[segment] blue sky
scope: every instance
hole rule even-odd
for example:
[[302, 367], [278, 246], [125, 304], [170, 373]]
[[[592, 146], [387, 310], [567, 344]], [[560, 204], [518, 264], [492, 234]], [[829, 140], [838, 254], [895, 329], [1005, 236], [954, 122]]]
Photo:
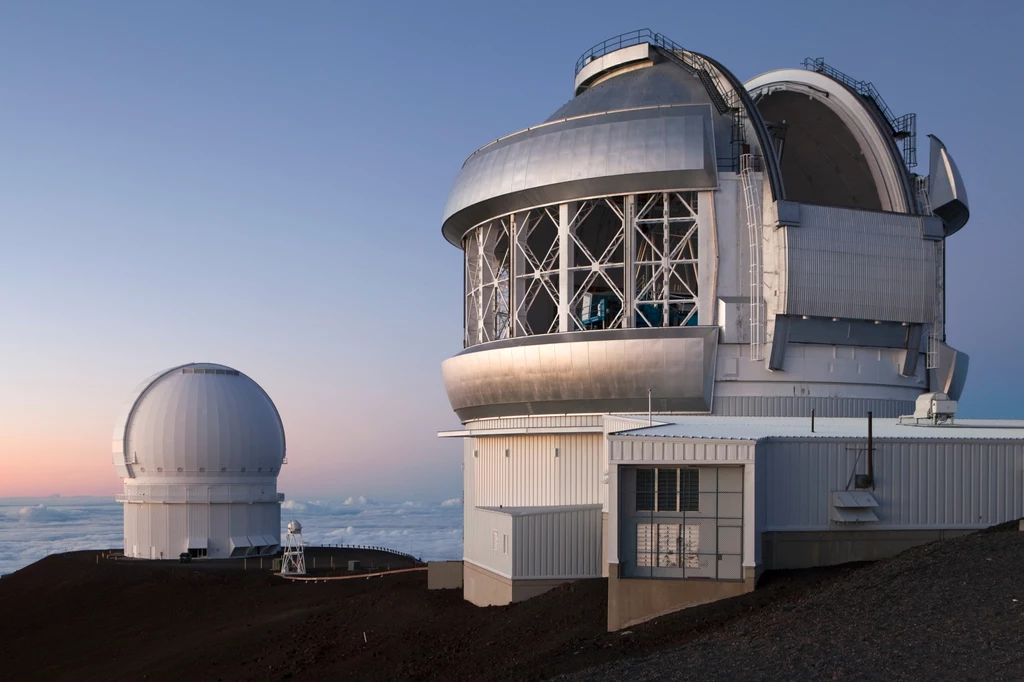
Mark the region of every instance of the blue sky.
[[461, 163], [476, 147], [542, 120], [571, 97], [574, 60], [594, 42], [644, 26], [719, 60], [743, 79], [815, 56], [877, 86], [896, 113], [917, 112], [921, 151], [930, 131], [947, 143], [967, 182], [973, 219], [948, 245], [948, 340], [973, 358], [962, 410], [968, 416], [1023, 417], [1024, 362], [1016, 355], [1024, 327], [1014, 274], [1024, 245], [1018, 213], [1020, 139], [1014, 128], [1022, 103], [1018, 72], [1024, 56], [1018, 33], [1022, 12], [1015, 3], [819, 2], [765, 3], [529, 3], [11, 2], [0, 5], [0, 359], [0, 472], [21, 485], [0, 494], [108, 493], [120, 487], [109, 463], [110, 430], [121, 402], [141, 379], [173, 363], [208, 360], [235, 366], [259, 381], [277, 402], [289, 432], [289, 462], [280, 485], [286, 492], [440, 500], [461, 494], [459, 444], [432, 435], [456, 424], [441, 386], [439, 364], [461, 348], [461, 258], [439, 235], [444, 201]]

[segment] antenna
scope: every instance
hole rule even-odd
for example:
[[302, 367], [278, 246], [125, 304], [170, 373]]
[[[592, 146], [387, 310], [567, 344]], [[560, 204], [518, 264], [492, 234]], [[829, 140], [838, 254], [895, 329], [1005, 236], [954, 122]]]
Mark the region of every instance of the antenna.
[[286, 538], [281, 571], [281, 575], [305, 575], [306, 571], [304, 555], [304, 543], [302, 539], [302, 527], [298, 521], [292, 520], [287, 527], [288, 532]]

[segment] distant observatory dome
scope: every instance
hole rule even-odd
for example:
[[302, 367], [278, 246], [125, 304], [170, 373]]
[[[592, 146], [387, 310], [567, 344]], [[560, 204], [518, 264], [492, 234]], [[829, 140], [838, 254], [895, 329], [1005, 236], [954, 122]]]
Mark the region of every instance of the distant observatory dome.
[[[114, 434], [115, 466], [124, 477], [139, 479], [221, 474], [233, 476], [278, 472], [285, 455], [285, 435], [280, 417], [272, 401], [259, 385], [247, 376], [227, 366], [208, 363], [196, 363], [161, 372], [143, 383], [130, 400]], [[124, 448], [118, 452], [118, 440]]]
[[143, 382], [130, 397], [116, 424], [113, 437], [113, 464], [126, 486], [118, 500], [125, 503], [125, 555], [144, 558], [176, 558], [182, 553], [211, 558], [272, 553], [280, 544], [280, 501], [275, 482], [285, 458], [286, 446], [284, 429], [279, 413], [267, 393], [252, 379], [231, 367], [209, 363], [194, 363], [166, 369]]

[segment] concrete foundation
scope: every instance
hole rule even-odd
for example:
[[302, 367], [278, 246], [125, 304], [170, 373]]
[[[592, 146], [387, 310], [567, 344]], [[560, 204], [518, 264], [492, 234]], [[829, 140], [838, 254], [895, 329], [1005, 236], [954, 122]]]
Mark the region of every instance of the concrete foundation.
[[969, 534], [975, 531], [964, 529], [923, 529], [919, 530], [856, 530], [788, 532], [767, 532], [762, 534], [762, 563], [766, 570], [807, 568], [861, 561], [873, 561], [893, 556], [909, 548], [931, 542]]
[[464, 599], [478, 606], [497, 606], [525, 600], [543, 593], [559, 585], [573, 581], [562, 579], [510, 579], [468, 562], [464, 562]]
[[447, 589], [459, 589], [463, 588], [464, 581], [463, 574], [464, 569], [462, 561], [437, 561], [433, 562], [428, 562], [427, 577], [428, 575], [428, 590]]
[[670, 613], [694, 606], [740, 595], [752, 591], [756, 582], [756, 574], [753, 568], [744, 569], [748, 577], [742, 581], [690, 580], [678, 579], [619, 578], [619, 564], [608, 564], [608, 631], [614, 631]]

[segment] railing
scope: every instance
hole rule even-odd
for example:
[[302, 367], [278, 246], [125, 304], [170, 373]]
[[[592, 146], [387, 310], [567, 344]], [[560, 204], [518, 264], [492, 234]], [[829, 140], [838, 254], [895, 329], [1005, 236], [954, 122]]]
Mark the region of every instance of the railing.
[[905, 162], [908, 168], [916, 167], [916, 114], [912, 113], [897, 117], [871, 82], [858, 80], [825, 63], [824, 58], [806, 58], [803, 63], [804, 68], [827, 76], [847, 86], [866, 99], [873, 103], [890, 127], [893, 135], [903, 141], [903, 153]]
[[729, 96], [723, 87], [715, 69], [703, 58], [687, 50], [662, 34], [654, 32], [649, 29], [639, 29], [607, 39], [590, 48], [577, 60], [574, 75], [578, 75], [583, 68], [593, 60], [611, 52], [638, 44], [647, 43], [663, 49], [674, 59], [697, 76], [705, 87], [719, 112], [726, 113], [732, 108], [729, 103]]
[[419, 562], [419, 558], [413, 556], [413, 555], [384, 547], [375, 546], [371, 546], [336, 544], [330, 544], [326, 545], [315, 545], [307, 546], [307, 549], [312, 548], [335, 548], [348, 549], [371, 550], [391, 554]]

